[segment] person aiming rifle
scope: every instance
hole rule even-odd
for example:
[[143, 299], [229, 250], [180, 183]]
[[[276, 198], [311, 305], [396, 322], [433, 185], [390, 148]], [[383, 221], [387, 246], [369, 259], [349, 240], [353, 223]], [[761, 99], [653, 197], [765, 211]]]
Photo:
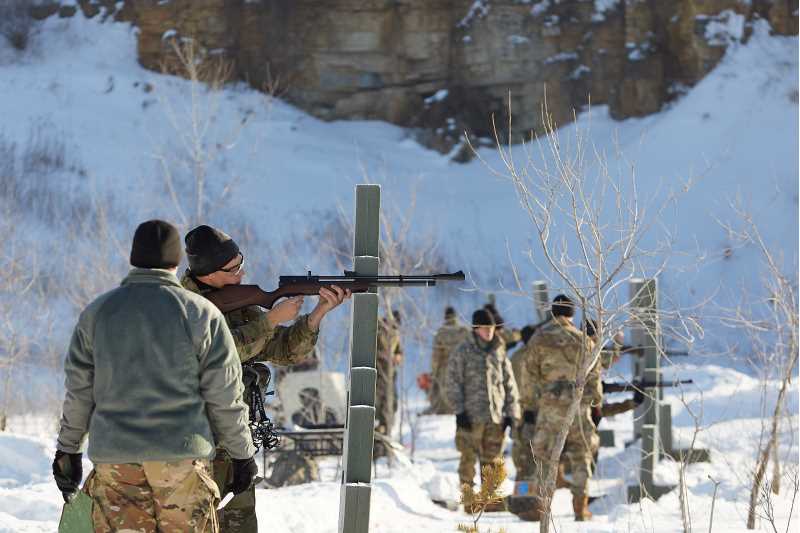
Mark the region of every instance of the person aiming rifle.
[[[123, 531], [218, 531], [216, 508], [221, 494], [211, 478], [211, 461], [216, 447], [238, 464], [255, 466], [252, 458], [255, 451], [247, 425], [247, 407], [242, 401], [241, 367], [233, 338], [221, 313], [205, 299], [182, 288], [175, 274], [182, 255], [179, 231], [168, 222], [153, 220], [140, 224], [134, 235], [130, 256], [131, 270], [119, 287], [99, 296], [80, 314], [65, 361], [66, 391], [53, 470], [54, 478], [66, 501], [86, 497], [75, 493], [81, 480], [81, 446], [88, 433], [88, 453], [95, 465], [83, 488], [91, 500], [92, 531], [100, 532]], [[224, 488], [239, 495], [252, 485], [255, 468], [237, 468]]]
[[[332, 284], [317, 286], [315, 291], [294, 291], [279, 303], [273, 300], [267, 305], [260, 299], [244, 300], [234, 298], [233, 305], [221, 305], [210, 296], [239, 288], [245, 274], [245, 257], [234, 240], [224, 232], [202, 224], [187, 233], [184, 240], [189, 267], [181, 280], [183, 287], [208, 299], [222, 312], [233, 337], [240, 363], [267, 362], [277, 365], [292, 365], [303, 361], [311, 354], [317, 341], [321, 322], [324, 317], [350, 297], [350, 290]], [[218, 513], [221, 530], [234, 533], [256, 533], [258, 529], [255, 507], [255, 489], [253, 484], [234, 496]], [[232, 481], [243, 472], [257, 473], [256, 461], [233, 458], [224, 449], [218, 448], [213, 463], [214, 479], [222, 495], [228, 492]], [[309, 314], [300, 316], [299, 311], [304, 301], [303, 295], [319, 295], [319, 302]], [[250, 412], [250, 421], [261, 422], [261, 412]], [[250, 407], [259, 410], [254, 395], [248, 394]], [[269, 432], [263, 432], [262, 436], [267, 437]], [[294, 322], [288, 326], [281, 325], [289, 322]], [[272, 443], [267, 438], [265, 445]]]

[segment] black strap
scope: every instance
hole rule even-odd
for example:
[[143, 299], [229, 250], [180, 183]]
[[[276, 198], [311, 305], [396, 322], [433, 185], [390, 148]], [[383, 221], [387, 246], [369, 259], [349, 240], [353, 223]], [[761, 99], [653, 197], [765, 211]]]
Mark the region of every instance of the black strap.
[[[262, 448], [269, 450], [273, 449], [280, 445], [280, 437], [277, 433], [275, 426], [266, 414], [264, 403], [264, 395], [273, 395], [274, 391], [262, 391], [258, 385], [257, 380], [247, 386], [247, 392], [249, 408], [249, 425], [251, 432], [252, 440], [257, 452]], [[264, 387], [266, 389], [269, 381], [268, 380]]]

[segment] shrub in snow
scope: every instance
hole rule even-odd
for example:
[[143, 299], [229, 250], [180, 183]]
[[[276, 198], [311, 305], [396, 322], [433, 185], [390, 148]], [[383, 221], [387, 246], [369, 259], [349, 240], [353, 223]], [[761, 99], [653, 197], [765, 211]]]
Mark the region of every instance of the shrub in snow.
[[33, 29], [33, 19], [30, 12], [30, 2], [27, 0], [0, 0], [0, 33], [8, 42], [14, 48], [21, 51], [26, 49]]

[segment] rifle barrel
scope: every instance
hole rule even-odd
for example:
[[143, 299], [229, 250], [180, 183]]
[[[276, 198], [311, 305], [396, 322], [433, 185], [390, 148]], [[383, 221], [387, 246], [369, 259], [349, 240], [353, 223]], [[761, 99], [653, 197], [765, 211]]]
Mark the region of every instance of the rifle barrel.
[[349, 271], [345, 271], [345, 275], [341, 276], [335, 275], [313, 275], [309, 272], [306, 276], [279, 276], [279, 286], [290, 284], [308, 282], [319, 282], [335, 284], [335, 282], [357, 282], [374, 284], [376, 286], [404, 286], [408, 285], [427, 286], [434, 286], [437, 281], [465, 281], [465, 276], [462, 270], [454, 273], [425, 275], [391, 275], [361, 276]]

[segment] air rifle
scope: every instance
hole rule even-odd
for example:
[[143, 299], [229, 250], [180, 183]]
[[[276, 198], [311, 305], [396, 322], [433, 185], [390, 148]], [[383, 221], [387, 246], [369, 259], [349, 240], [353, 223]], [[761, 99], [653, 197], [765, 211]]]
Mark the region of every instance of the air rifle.
[[677, 386], [681, 384], [692, 384], [693, 380], [689, 379], [672, 382], [673, 381], [665, 382], [637, 381], [622, 383], [602, 382], [603, 393], [631, 392], [640, 391], [652, 388], [668, 388]]
[[252, 305], [256, 305], [269, 309], [281, 298], [305, 295], [317, 295], [321, 287], [328, 287], [335, 285], [343, 289], [348, 289], [353, 293], [363, 293], [378, 287], [429, 287], [443, 281], [462, 281], [466, 278], [462, 271], [448, 274], [414, 275], [361, 276], [351, 271], [345, 271], [343, 276], [328, 276], [312, 275], [310, 270], [307, 275], [293, 276], [280, 276], [278, 287], [275, 291], [265, 291], [256, 285], [229, 285], [203, 295], [224, 313]]

